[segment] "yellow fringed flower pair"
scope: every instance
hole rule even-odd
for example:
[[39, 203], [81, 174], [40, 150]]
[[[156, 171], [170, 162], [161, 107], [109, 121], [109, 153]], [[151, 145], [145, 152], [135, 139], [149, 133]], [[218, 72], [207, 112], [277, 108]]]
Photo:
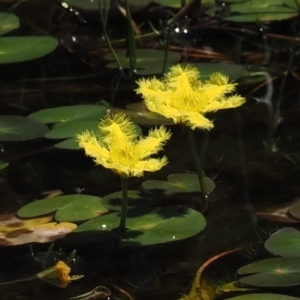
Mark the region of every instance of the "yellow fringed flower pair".
[[142, 96], [147, 107], [150, 111], [158, 113], [168, 118], [172, 118], [175, 123], [181, 123], [194, 129], [199, 128], [210, 130], [213, 126], [212, 122], [204, 116], [205, 113], [212, 112], [222, 109], [238, 107], [244, 103], [245, 99], [239, 95], [235, 95], [225, 96], [229, 93], [231, 93], [235, 90], [236, 84], [228, 82], [229, 78], [221, 73], [213, 73], [207, 81], [200, 81], [200, 74], [197, 68], [190, 65], [184, 66], [177, 65], [170, 68], [164, 79], [160, 80], [155, 78], [149, 79], [141, 79], [137, 81], [139, 88], [135, 91]]
[[111, 169], [122, 177], [137, 176], [142, 176], [144, 171], [157, 171], [167, 164], [167, 159], [164, 155], [162, 158], [150, 158], [150, 156], [159, 152], [167, 140], [171, 137], [171, 133], [163, 127], [151, 129], [147, 137], [143, 137], [139, 136], [135, 125], [126, 117], [124, 113], [118, 113], [113, 116], [109, 115], [101, 121], [98, 127], [99, 131], [99, 136], [92, 132], [86, 131], [77, 135], [77, 139], [79, 146], [85, 149], [86, 155], [91, 156], [97, 165], [102, 165], [106, 168]]

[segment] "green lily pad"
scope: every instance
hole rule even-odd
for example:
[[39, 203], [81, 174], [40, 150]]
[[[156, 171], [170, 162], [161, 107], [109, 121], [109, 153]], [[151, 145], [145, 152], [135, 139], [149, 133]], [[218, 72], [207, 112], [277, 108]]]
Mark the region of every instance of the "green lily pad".
[[[120, 236], [120, 243], [124, 246], [128, 246], [137, 244], [144, 245], [149, 245], [169, 242], [184, 239], [196, 235], [204, 229], [206, 225], [206, 221], [202, 214], [188, 207], [167, 206], [156, 208], [154, 211], [148, 208], [138, 209], [130, 209], [128, 212], [128, 216], [126, 226], [129, 230]], [[118, 228], [120, 219], [120, 213], [116, 212], [95, 218], [80, 225], [74, 232], [106, 232]]]
[[[155, 66], [160, 66], [161, 68], [164, 61], [165, 51], [161, 50], [147, 49], [137, 49], [136, 54], [136, 65], [137, 69], [142, 68], [147, 68]], [[129, 58], [127, 54], [127, 50], [123, 49], [125, 50], [117, 51], [117, 53], [121, 66], [126, 69], [130, 68], [130, 62]], [[168, 59], [167, 61], [169, 64], [178, 62], [181, 58], [180, 54], [176, 52], [170, 51], [168, 53]], [[117, 64], [114, 62], [105, 65], [109, 68], [118, 68]], [[103, 57], [108, 60], [114, 60], [113, 55], [109, 54]]]
[[238, 3], [249, 2], [249, 0], [223, 0], [223, 2], [228, 4], [233, 3]]
[[24, 206], [17, 211], [17, 216], [24, 218], [30, 218], [52, 213], [56, 212], [55, 217], [56, 221], [66, 221], [70, 222], [81, 221], [93, 218], [105, 213], [109, 210], [102, 205], [102, 199], [99, 197], [81, 194], [76, 194], [74, 195], [69, 195], [61, 196], [53, 198], [49, 198], [32, 202]]
[[74, 137], [73, 137], [71, 138], [70, 138], [61, 142], [55, 144], [54, 147], [61, 149], [76, 150], [80, 149], [78, 142], [76, 141]]
[[229, 77], [229, 81], [234, 81], [240, 78], [240, 77], [247, 76], [249, 73], [246, 67], [245, 66], [232, 63], [228, 63], [223, 62], [219, 63], [194, 63], [193, 66], [197, 68], [198, 68], [199, 71], [201, 76], [201, 80], [208, 80], [212, 73], [219, 72]]
[[[188, 174], [182, 173], [184, 174], [172, 174], [167, 177], [167, 181], [161, 180], [149, 180], [142, 183], [142, 187], [146, 190], [160, 190], [164, 192], [164, 194], [169, 195], [177, 193], [181, 193], [200, 192], [201, 190], [197, 174]], [[204, 183], [207, 193], [211, 193], [214, 190], [215, 186], [214, 182], [208, 177], [204, 177]]]
[[295, 9], [299, 9], [298, 4], [297, 6], [297, 1], [293, 0], [283, 0], [283, 4], [287, 6]]
[[279, 21], [293, 18], [297, 16], [298, 15], [297, 11], [292, 13], [273, 13], [271, 14], [267, 13], [247, 14], [235, 15], [223, 18], [223, 20], [227, 21], [236, 22], [264, 22]]
[[283, 228], [278, 230], [269, 237], [266, 241], [264, 245], [265, 248], [270, 252], [275, 255], [277, 255], [287, 257], [300, 257], [300, 234], [299, 230], [292, 228]]
[[181, 6], [181, 0], [154, 0], [154, 2], [161, 5], [162, 6], [177, 8], [180, 8]]
[[292, 286], [300, 284], [300, 257], [279, 257], [262, 260], [257, 262], [251, 263], [239, 269], [238, 269], [237, 273], [242, 275], [249, 274], [253, 274], [246, 277], [241, 278], [238, 282], [252, 286], [259, 287], [285, 287]]
[[21, 62], [30, 60], [38, 58], [50, 53], [57, 47], [58, 43], [56, 39], [50, 37], [42, 36], [30, 36], [28, 37], [0, 37], [0, 64], [13, 63]]
[[[87, 10], [92, 10], [99, 11], [99, 1], [83, 0], [69, 0], [67, 3], [71, 6], [76, 7], [74, 8], [79, 8]], [[107, 8], [109, 5], [109, 1], [111, 0], [102, 0], [101, 2], [100, 0], [101, 6], [101, 8], [103, 8], [105, 7], [105, 3], [107, 3]]]
[[107, 107], [100, 105], [76, 105], [72, 106], [64, 106], [52, 108], [45, 109], [32, 113], [27, 117], [46, 124], [60, 122], [64, 123], [69, 121], [73, 121], [75, 119], [91, 119], [89, 118], [99, 119], [103, 117], [107, 111]]
[[[172, 119], [168, 119], [156, 113], [153, 113], [149, 111], [143, 111], [143, 109], [146, 109], [145, 105], [141, 103], [141, 104], [137, 103], [137, 104], [128, 105], [129, 109], [110, 108], [109, 113], [115, 114], [119, 112], [123, 112], [133, 122], [140, 125], [158, 126], [163, 125], [174, 125], [174, 123]], [[133, 111], [130, 109], [133, 109], [138, 110], [140, 105], [141, 111]]]
[[226, 298], [228, 300], [299, 300], [300, 298], [286, 295], [279, 294], [265, 293], [252, 293], [254, 294], [249, 294], [237, 296], [236, 297]]
[[26, 140], [43, 137], [45, 133], [49, 130], [47, 126], [39, 122], [29, 119], [25, 117], [15, 116], [0, 116], [0, 140], [5, 141], [19, 141]]
[[[136, 190], [128, 190], [128, 207], [130, 208], [139, 207], [152, 206], [156, 204], [154, 200], [141, 195], [140, 191]], [[103, 197], [103, 201], [102, 202], [109, 210], [113, 210], [120, 211], [122, 206], [122, 191], [118, 191], [107, 195]]]
[[0, 35], [2, 35], [11, 31], [15, 29], [19, 28], [19, 18], [13, 14], [6, 13], [2, 12], [0, 12]]
[[10, 163], [6, 163], [0, 162], [0, 171], [1, 171], [6, 168], [9, 164]]
[[66, 122], [64, 123], [59, 123], [55, 124], [51, 130], [45, 135], [46, 138], [53, 139], [59, 139], [75, 137], [76, 134], [82, 132], [86, 130], [97, 132], [98, 125], [99, 123], [99, 119], [97, 118], [96, 120], [80, 119], [75, 120]]
[[268, 14], [275, 13], [298, 13], [293, 8], [282, 6], [284, 5], [278, 5], [266, 4], [262, 2], [253, 5], [241, 4], [235, 4], [230, 6], [230, 9], [231, 13], [249, 14], [258, 13], [264, 13], [267, 11]]
[[289, 207], [288, 211], [291, 215], [297, 219], [300, 219], [300, 200], [298, 200]]

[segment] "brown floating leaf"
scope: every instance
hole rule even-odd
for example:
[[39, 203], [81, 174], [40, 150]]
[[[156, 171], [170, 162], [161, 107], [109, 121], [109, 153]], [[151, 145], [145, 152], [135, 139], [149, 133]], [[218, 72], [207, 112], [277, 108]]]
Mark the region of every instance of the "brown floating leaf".
[[9, 232], [15, 231], [23, 229], [28, 229], [30, 230], [38, 225], [43, 224], [50, 222], [53, 218], [52, 216], [48, 216], [36, 218], [26, 219], [21, 219], [16, 216], [17, 215], [11, 214], [0, 215], [0, 237], [1, 239], [2, 235], [1, 237], [2, 234], [6, 234]]
[[290, 207], [295, 203], [299, 201], [299, 199], [296, 199], [296, 200], [276, 206], [260, 211], [254, 212], [257, 217], [266, 219], [272, 221], [287, 223], [300, 223], [300, 220], [293, 217], [289, 212]]
[[8, 232], [3, 236], [0, 235], [0, 245], [5, 246], [10, 246], [23, 244], [35, 242], [40, 243], [44, 243], [52, 241], [63, 237], [77, 228], [77, 225], [72, 223], [62, 222], [61, 223], [51, 222], [52, 223], [40, 224], [30, 228], [25, 228]]

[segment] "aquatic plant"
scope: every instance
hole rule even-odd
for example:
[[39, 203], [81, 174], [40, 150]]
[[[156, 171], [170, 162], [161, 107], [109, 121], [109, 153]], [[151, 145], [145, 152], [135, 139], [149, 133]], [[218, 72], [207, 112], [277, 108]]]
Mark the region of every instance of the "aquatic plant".
[[191, 65], [183, 66], [177, 64], [171, 68], [164, 78], [160, 80], [156, 78], [147, 79], [143, 78], [137, 81], [138, 87], [135, 91], [142, 96], [147, 107], [151, 111], [172, 119], [176, 123], [184, 125], [187, 129], [191, 149], [197, 172], [205, 206], [204, 211], [207, 207], [206, 193], [204, 183], [204, 177], [200, 160], [197, 153], [193, 130], [198, 128], [210, 130], [214, 127], [213, 122], [204, 116], [206, 113], [213, 112], [222, 109], [238, 107], [244, 103], [245, 99], [241, 96], [236, 94], [232, 95], [236, 87], [236, 83], [229, 83], [229, 77], [217, 72], [212, 74], [209, 79], [201, 82], [199, 70]]
[[71, 270], [71, 268], [64, 262], [60, 260], [55, 265], [50, 267], [45, 270], [38, 273], [35, 276], [7, 282], [0, 283], [0, 286], [4, 286], [12, 284], [20, 283], [26, 281], [31, 281], [37, 279], [37, 278], [47, 282], [53, 285], [64, 288], [72, 281], [78, 280], [85, 276], [81, 275], [76, 275], [70, 276], [69, 274]]
[[125, 230], [126, 226], [127, 208], [128, 195], [127, 194], [127, 181], [129, 176], [142, 176], [145, 171], [153, 172], [161, 169], [167, 163], [167, 159], [164, 155], [162, 158], [150, 158], [150, 156], [159, 152], [167, 140], [171, 137], [171, 133], [162, 126], [161, 127], [150, 130], [147, 137], [140, 137], [133, 123], [122, 113], [118, 113], [112, 116], [110, 115], [102, 119], [98, 127], [100, 133], [99, 137], [90, 131], [85, 131], [77, 135], [77, 139], [80, 147], [84, 148], [86, 155], [91, 156], [97, 165], [102, 165], [106, 168], [110, 169], [120, 176], [122, 185], [122, 196], [123, 194], [121, 216], [119, 228]]

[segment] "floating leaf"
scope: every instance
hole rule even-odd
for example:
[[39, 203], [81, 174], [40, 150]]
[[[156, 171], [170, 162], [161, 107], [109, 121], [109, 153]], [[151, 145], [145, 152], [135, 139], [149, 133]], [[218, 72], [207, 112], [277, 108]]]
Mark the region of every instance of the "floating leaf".
[[0, 236], [0, 246], [9, 246], [18, 245], [36, 242], [37, 243], [44, 243], [51, 242], [55, 240], [63, 237], [71, 232], [77, 228], [77, 224], [69, 223], [61, 222], [63, 223], [50, 222], [52, 223], [41, 224], [36, 226], [32, 228], [25, 228], [19, 229], [9, 232], [2, 236]]
[[[110, 108], [109, 111], [110, 114], [115, 114], [119, 112], [121, 112], [125, 113], [127, 117], [131, 119], [131, 121], [137, 124], [144, 125], [154, 126], [165, 125], [173, 125], [174, 123], [172, 119], [168, 119], [158, 114], [150, 112], [145, 110], [145, 105], [143, 104], [135, 103], [131, 105], [128, 105], [129, 110], [122, 109], [116, 108]], [[140, 107], [141, 111], [137, 111], [139, 109]], [[137, 110], [135, 111], [131, 110], [132, 109]]]
[[[138, 244], [141, 245], [149, 245], [169, 242], [184, 239], [197, 234], [205, 228], [206, 222], [202, 214], [188, 207], [166, 206], [157, 208], [154, 211], [148, 208], [136, 209], [130, 209], [128, 212], [128, 216], [126, 226], [129, 230], [120, 236], [120, 241], [122, 245], [127, 246]], [[120, 220], [120, 212], [105, 215], [86, 222], [78, 227], [75, 232], [85, 232], [89, 231], [96, 232], [106, 232], [118, 228]]]
[[72, 150], [76, 150], [80, 149], [78, 142], [74, 139], [76, 138], [72, 138], [65, 140], [61, 142], [57, 143], [54, 145], [56, 148]]
[[47, 126], [43, 124], [33, 120], [31, 120], [25, 117], [15, 116], [0, 116], [0, 140], [5, 141], [19, 141], [37, 138], [43, 137], [45, 133], [49, 130]]
[[31, 36], [27, 37], [0, 37], [0, 64], [13, 63], [26, 61], [38, 58], [50, 53], [57, 47], [58, 43], [56, 39], [50, 37], [42, 36]]
[[223, 20], [227, 21], [236, 22], [262, 22], [279, 21], [296, 17], [299, 14], [296, 12], [292, 13], [276, 13], [270, 14], [266, 13], [256, 14], [250, 14], [236, 15], [223, 18]]
[[[164, 192], [164, 194], [169, 195], [177, 193], [181, 193], [200, 192], [201, 190], [197, 174], [187, 174], [172, 174], [167, 177], [167, 181], [161, 180], [149, 180], [142, 183], [143, 188], [147, 190], [160, 190]], [[208, 177], [204, 177], [204, 183], [207, 193], [211, 193], [214, 190], [215, 186], [214, 182]]]
[[52, 129], [48, 131], [45, 135], [46, 138], [53, 139], [59, 139], [75, 137], [76, 134], [82, 132], [86, 130], [97, 132], [98, 132], [98, 128], [99, 120], [97, 116], [97, 119], [93, 120], [83, 119], [75, 119], [75, 120], [62, 123], [58, 123], [54, 125]]
[[287, 258], [283, 257], [273, 258], [262, 260], [257, 262], [251, 263], [241, 268], [237, 272], [242, 275], [249, 274], [253, 274], [246, 277], [241, 278], [239, 281], [244, 284], [257, 287], [285, 287], [292, 286], [300, 284], [300, 257], [291, 257]]
[[297, 201], [300, 201], [298, 200], [294, 201], [293, 201], [276, 206], [272, 207], [267, 207], [269, 208], [260, 211], [256, 211], [255, 214], [258, 217], [266, 219], [272, 221], [290, 223], [300, 223], [300, 219], [295, 219], [289, 212], [290, 207]]
[[104, 9], [106, 2], [108, 7], [109, 5], [109, 0], [101, 1], [82, 0], [69, 0], [67, 3], [71, 6], [75, 7], [76, 9], [77, 7], [79, 8], [87, 10], [96, 10], [98, 13], [99, 9], [99, 6], [100, 4], [102, 9], [103, 7]]
[[[150, 68], [148, 67], [158, 66], [162, 67], [164, 60], [165, 55], [165, 51], [161, 50], [147, 49], [137, 49], [136, 54], [136, 65], [137, 69], [142, 68]], [[127, 50], [124, 49], [116, 52], [119, 59], [120, 63], [123, 68], [130, 68], [130, 62], [129, 58], [127, 54]], [[179, 61], [181, 57], [177, 52], [169, 51], [168, 56], [167, 63], [175, 63]], [[118, 65], [114, 62], [105, 65], [109, 68], [118, 68]], [[103, 57], [108, 60], [115, 60], [111, 53]]]
[[0, 171], [6, 168], [9, 164], [10, 163], [6, 163], [0, 162]]
[[228, 300], [299, 300], [300, 298], [290, 296], [286, 295], [277, 294], [267, 293], [252, 293], [254, 294], [249, 294], [237, 296], [236, 297], [226, 298]]
[[255, 14], [262, 13], [264, 14], [267, 11], [268, 14], [275, 13], [293, 13], [298, 12], [295, 9], [281, 5], [278, 5], [266, 4], [262, 2], [261, 3], [257, 3], [252, 5], [239, 4], [231, 5], [230, 8], [231, 13], [250, 14], [257, 13]]
[[199, 71], [201, 76], [201, 80], [208, 80], [212, 73], [219, 72], [229, 77], [229, 81], [233, 81], [238, 79], [241, 77], [246, 76], [250, 73], [249, 72], [245, 66], [232, 63], [220, 62], [222, 63], [193, 63], [193, 66], [197, 68]]
[[15, 29], [19, 28], [19, 18], [13, 14], [6, 13], [2, 12], [0, 12], [0, 35], [2, 35], [11, 31]]
[[5, 215], [0, 215], [0, 236], [6, 233], [26, 228], [29, 229], [35, 228], [38, 225], [50, 222], [53, 219], [52, 216], [47, 216], [38, 218], [34, 218], [26, 220], [18, 218], [15, 214], [7, 214]]
[[33, 113], [28, 116], [28, 118], [33, 119], [40, 122], [45, 124], [61, 122], [62, 123], [72, 121], [75, 119], [88, 119], [92, 118], [95, 119], [103, 117], [106, 113], [107, 107], [100, 105], [74, 105], [72, 106], [64, 106], [52, 108], [44, 109]]
[[93, 218], [105, 213], [109, 210], [102, 205], [101, 198], [93, 196], [81, 194], [76, 194], [74, 195], [69, 195], [51, 198], [40, 200], [35, 201], [28, 204], [19, 209], [17, 213], [19, 217], [25, 218], [44, 215], [56, 212], [55, 217], [56, 221], [81, 221]]
[[283, 228], [278, 230], [269, 237], [265, 243], [264, 246], [268, 251], [275, 255], [287, 257], [299, 257], [300, 259], [300, 233], [297, 229], [291, 228]]
[[[139, 207], [152, 206], [156, 204], [154, 200], [141, 195], [140, 191], [136, 190], [128, 190], [128, 207], [130, 208]], [[111, 210], [121, 210], [122, 204], [122, 191], [118, 191], [120, 192], [115, 192], [107, 195], [103, 197], [103, 201], [102, 202], [104, 206]]]

